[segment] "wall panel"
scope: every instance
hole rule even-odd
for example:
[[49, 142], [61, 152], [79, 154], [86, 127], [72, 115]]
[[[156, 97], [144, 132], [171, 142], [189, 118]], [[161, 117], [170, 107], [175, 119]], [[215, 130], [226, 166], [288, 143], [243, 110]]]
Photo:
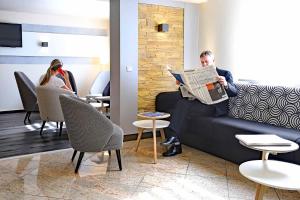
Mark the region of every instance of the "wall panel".
[[[183, 41], [184, 12], [183, 8], [179, 8], [146, 4], [139, 4], [139, 65], [138, 74], [139, 72], [138, 81], [138, 107], [139, 111], [153, 111], [155, 108], [155, 98], [158, 93], [165, 91], [171, 91], [178, 90], [174, 79], [167, 70], [167, 66], [169, 66], [173, 69], [182, 70], [184, 63], [184, 39]], [[169, 32], [157, 32], [157, 25], [161, 23], [165, 23], [169, 24]]]

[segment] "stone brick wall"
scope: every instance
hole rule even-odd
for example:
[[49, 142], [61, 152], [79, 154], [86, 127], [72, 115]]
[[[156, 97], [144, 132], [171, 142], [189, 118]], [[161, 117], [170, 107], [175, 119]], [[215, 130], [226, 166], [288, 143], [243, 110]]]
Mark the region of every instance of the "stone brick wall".
[[[159, 93], [165, 91], [174, 91], [178, 88], [175, 83], [175, 79], [170, 74], [167, 70], [168, 65], [173, 69], [182, 70], [183, 68], [184, 45], [183, 34], [184, 12], [182, 8], [178, 8], [145, 4], [139, 4], [139, 44], [138, 89], [138, 108], [139, 112], [146, 111], [155, 111], [155, 96]], [[165, 23], [169, 24], [169, 32], [157, 32], [157, 26], [162, 23]]]

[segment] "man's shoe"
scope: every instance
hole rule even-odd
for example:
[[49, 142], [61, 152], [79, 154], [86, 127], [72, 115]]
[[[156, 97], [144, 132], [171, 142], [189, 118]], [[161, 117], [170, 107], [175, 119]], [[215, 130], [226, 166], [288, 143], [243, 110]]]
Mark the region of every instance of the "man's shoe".
[[162, 141], [161, 145], [168, 146], [176, 142], [179, 142], [179, 139], [175, 136], [174, 136], [167, 138], [163, 143]]
[[163, 155], [164, 157], [168, 157], [176, 155], [182, 153], [182, 150], [180, 142], [176, 142], [173, 144], [172, 145], [165, 153], [164, 151]]

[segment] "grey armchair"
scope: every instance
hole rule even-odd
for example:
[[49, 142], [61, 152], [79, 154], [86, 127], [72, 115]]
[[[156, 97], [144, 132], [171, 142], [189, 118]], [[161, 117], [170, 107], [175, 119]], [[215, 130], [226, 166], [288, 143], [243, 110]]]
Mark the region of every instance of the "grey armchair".
[[[92, 101], [100, 102], [100, 101], [96, 99], [99, 97], [106, 96], [110, 96], [110, 71], [103, 71], [98, 74], [91, 87], [88, 95], [86, 96], [87, 100], [91, 102]], [[109, 101], [108, 101], [104, 103], [109, 103]]]
[[32, 81], [22, 72], [18, 71], [17, 70], [14, 74], [19, 92], [24, 109], [26, 112], [26, 114], [24, 120], [24, 124], [26, 124], [26, 120], [28, 120], [29, 123], [31, 123], [30, 118], [31, 113], [39, 110], [37, 102], [36, 88]]
[[38, 86], [36, 89], [37, 94], [37, 98], [40, 111], [40, 116], [43, 122], [41, 127], [40, 134], [41, 135], [42, 135], [43, 129], [47, 121], [60, 122], [60, 130], [59, 135], [61, 135], [64, 119], [60, 104], [59, 97], [59, 95], [64, 94], [72, 95], [74, 96], [73, 92], [61, 88], [53, 87], [42, 86]]
[[59, 97], [65, 121], [69, 138], [70, 143], [74, 150], [72, 162], [78, 150], [80, 152], [75, 171], [77, 173], [81, 163], [83, 157], [85, 152], [94, 152], [109, 151], [109, 155], [111, 150], [116, 150], [117, 157], [119, 169], [122, 170], [122, 167], [120, 150], [123, 144], [123, 130], [118, 126], [114, 124], [104, 115], [98, 111], [91, 105], [78, 98], [65, 95], [61, 95]]

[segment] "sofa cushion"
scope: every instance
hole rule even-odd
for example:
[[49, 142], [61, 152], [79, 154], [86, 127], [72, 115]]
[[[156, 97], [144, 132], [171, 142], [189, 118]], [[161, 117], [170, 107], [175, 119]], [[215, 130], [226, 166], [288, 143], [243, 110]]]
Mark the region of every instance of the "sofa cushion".
[[300, 140], [300, 133], [298, 130], [287, 128], [282, 127], [278, 127], [273, 125], [261, 123], [239, 119], [232, 118], [228, 117], [220, 117], [218, 118], [214, 118], [213, 117], [212, 122], [214, 126], [225, 127], [231, 127], [235, 129], [235, 134], [275, 134], [286, 139], [296, 142]]
[[171, 92], [164, 92], [160, 93], [156, 96], [155, 103], [155, 108], [157, 111], [166, 112], [170, 113], [172, 109], [173, 111], [176, 107], [177, 102], [182, 99], [181, 93], [178, 91], [173, 91]]
[[258, 85], [236, 84], [238, 90], [238, 94], [236, 97], [230, 98], [229, 103], [229, 116], [235, 118], [243, 119], [253, 121], [261, 122], [277, 126], [296, 129], [300, 130], [300, 88], [291, 88], [279, 86], [264, 86]]
[[214, 106], [215, 108], [215, 117], [225, 116], [228, 115], [228, 111], [229, 107], [228, 104], [228, 100], [224, 101], [223, 101], [219, 103], [211, 105], [209, 106]]

